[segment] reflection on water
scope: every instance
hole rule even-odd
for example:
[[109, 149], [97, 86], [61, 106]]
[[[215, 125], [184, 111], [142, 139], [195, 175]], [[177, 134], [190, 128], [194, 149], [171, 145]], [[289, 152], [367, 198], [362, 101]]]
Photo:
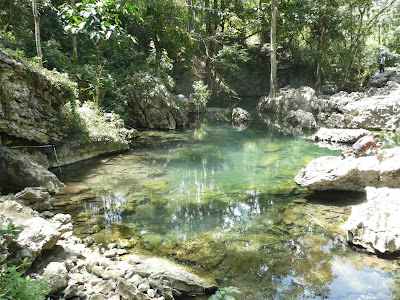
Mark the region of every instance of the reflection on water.
[[222, 286], [236, 286], [243, 292], [234, 299], [393, 299], [391, 290], [396, 264], [388, 261], [356, 252], [347, 247], [343, 233], [339, 227], [350, 212], [350, 204], [355, 203], [345, 193], [333, 195], [334, 201], [303, 200], [292, 179], [311, 159], [324, 155], [338, 155], [339, 151], [325, 149], [300, 138], [274, 135], [254, 126], [239, 132], [228, 124], [218, 125], [207, 122], [200, 122], [197, 127], [180, 132], [145, 132], [131, 152], [109, 158], [89, 161], [66, 168], [61, 176], [63, 181], [68, 183], [68, 189], [56, 199], [54, 206], [73, 215], [78, 234], [88, 234], [107, 228], [116, 222], [125, 224], [141, 237], [142, 247], [211, 272]]

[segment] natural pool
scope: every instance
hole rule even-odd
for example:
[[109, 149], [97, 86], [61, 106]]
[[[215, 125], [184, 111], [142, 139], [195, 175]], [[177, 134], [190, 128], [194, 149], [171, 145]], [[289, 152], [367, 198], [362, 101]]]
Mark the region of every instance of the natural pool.
[[325, 155], [339, 155], [340, 151], [329, 150], [298, 137], [280, 135], [270, 132], [260, 122], [240, 131], [229, 124], [212, 122], [205, 119], [194, 122], [187, 130], [175, 132], [146, 132], [136, 141], [132, 151], [121, 155], [93, 160], [63, 168], [60, 179], [68, 184], [68, 192], [57, 197], [54, 204], [60, 211], [72, 213], [78, 234], [94, 234], [103, 238], [115, 238], [118, 233], [125, 237], [133, 235], [138, 247], [192, 266], [202, 274], [211, 274], [221, 287], [236, 286], [242, 293], [231, 295], [237, 299], [396, 299], [397, 263], [359, 252], [347, 246], [344, 235], [339, 226], [350, 213], [351, 205], [361, 203], [364, 195], [339, 193], [321, 194], [305, 199], [304, 193], [295, 186], [293, 178], [311, 159]]

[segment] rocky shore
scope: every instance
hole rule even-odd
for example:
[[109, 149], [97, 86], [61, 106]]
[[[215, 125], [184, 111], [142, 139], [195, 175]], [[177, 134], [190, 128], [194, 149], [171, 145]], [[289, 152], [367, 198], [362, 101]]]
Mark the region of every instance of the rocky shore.
[[80, 239], [72, 235], [73, 228], [70, 215], [58, 214], [54, 215], [48, 211], [39, 213], [22, 204], [21, 201], [33, 203], [48, 201], [50, 195], [43, 189], [36, 189], [28, 188], [15, 196], [11, 195], [0, 197], [0, 226], [4, 229], [11, 220], [17, 226], [23, 226], [17, 239], [9, 237], [1, 239], [0, 246], [2, 251], [1, 262], [7, 261], [19, 264], [24, 258], [30, 266], [29, 273], [35, 274], [35, 278], [42, 278], [49, 283], [48, 296], [69, 299], [89, 299], [93, 300], [108, 299], [175, 299], [185, 295], [192, 296], [212, 293], [216, 290], [216, 286], [165, 259], [128, 254], [128, 245], [121, 243], [108, 244], [106, 249], [102, 251], [98, 248], [91, 249]]

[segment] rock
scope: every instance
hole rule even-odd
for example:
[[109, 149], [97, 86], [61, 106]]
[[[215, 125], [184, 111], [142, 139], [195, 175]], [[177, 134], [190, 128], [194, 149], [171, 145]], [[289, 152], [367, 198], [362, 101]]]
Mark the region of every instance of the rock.
[[150, 298], [154, 298], [156, 294], [155, 290], [151, 289], [148, 289], [146, 293], [148, 294]]
[[299, 132], [308, 131], [315, 129], [317, 126], [315, 119], [312, 113], [303, 111], [304, 110], [299, 109], [295, 111], [290, 111], [287, 116], [287, 122], [295, 128], [297, 128]]
[[[132, 270], [137, 274], [143, 277], [147, 277], [151, 276], [155, 279], [157, 275], [166, 280], [171, 281], [171, 287], [184, 294], [193, 296], [206, 294], [216, 290], [216, 286], [208, 283], [203, 279], [193, 274], [187, 272], [181, 267], [163, 259], [151, 257], [153, 258], [143, 258], [140, 264], [132, 265]], [[129, 257], [124, 258], [129, 261]]]
[[387, 186], [395, 188], [400, 187], [400, 148], [392, 148], [394, 149], [381, 150], [378, 155], [355, 158], [351, 157], [344, 159], [337, 157], [329, 156], [321, 157], [310, 162], [306, 168], [303, 168], [295, 178], [296, 183], [311, 190], [337, 190], [364, 191], [366, 186], [381, 187]]
[[0, 84], [2, 92], [0, 94], [0, 131], [6, 133], [11, 136], [41, 143], [41, 144], [58, 142], [63, 136], [64, 128], [58, 117], [60, 111], [62, 106], [69, 101], [74, 94], [74, 85], [65, 78], [59, 80], [44, 69], [31, 68], [19, 62], [13, 57], [0, 49]]
[[232, 122], [239, 124], [246, 123], [252, 120], [251, 114], [245, 110], [239, 107], [235, 107], [232, 111]]
[[19, 199], [28, 201], [29, 203], [33, 203], [37, 201], [44, 201], [48, 200], [50, 196], [49, 194], [44, 188], [40, 187], [27, 187], [22, 191], [16, 194], [15, 197]]
[[92, 300], [107, 300], [107, 299], [104, 295], [100, 294], [95, 294], [91, 295], [89, 299]]
[[105, 251], [103, 255], [108, 258], [111, 258], [116, 256], [117, 252], [117, 250], [115, 249], [111, 249], [106, 251]]
[[126, 124], [135, 128], [164, 129], [173, 129], [185, 125], [187, 122], [187, 118], [180, 108], [175, 104], [174, 99], [175, 97], [171, 94], [160, 80], [147, 73], [137, 73], [129, 80], [127, 85], [124, 90], [127, 103], [127, 110], [130, 114], [131, 118]]
[[98, 294], [100, 293], [103, 294], [107, 294], [116, 288], [116, 283], [111, 280], [105, 280], [107, 281], [102, 281], [97, 284], [94, 286], [93, 287], [94, 292]]
[[60, 237], [64, 232], [72, 230], [72, 224], [70, 223], [60, 222], [58, 215], [68, 216], [70, 221], [70, 216], [59, 214], [49, 221], [39, 217], [30, 218], [20, 223], [16, 219], [15, 224], [24, 226], [24, 228], [15, 242], [18, 248], [19, 248], [18, 255], [21, 259], [28, 258], [28, 262], [33, 262], [37, 256], [44, 250], [52, 248], [56, 244]]
[[400, 224], [399, 220], [400, 210], [400, 189], [366, 187], [367, 202], [357, 206], [353, 206], [351, 214], [342, 228], [347, 231], [347, 238], [350, 243], [363, 247], [372, 253], [389, 254], [395, 253], [400, 251]]
[[146, 292], [149, 288], [150, 290], [150, 286], [148, 282], [142, 282], [144, 283], [140, 283], [137, 289], [141, 292]]
[[65, 186], [54, 174], [46, 169], [42, 166], [34, 162], [26, 155], [18, 151], [9, 149], [5, 147], [0, 147], [0, 172], [3, 176], [0, 176], [0, 186], [7, 186], [10, 188], [20, 189], [21, 190], [27, 187], [42, 187], [50, 193], [56, 193]]
[[76, 284], [70, 284], [72, 285], [68, 285], [66, 289], [64, 290], [64, 294], [65, 298], [72, 298], [78, 294], [78, 285]]
[[392, 68], [385, 68], [385, 72], [381, 73], [376, 73], [372, 76], [371, 77], [368, 83], [368, 85], [372, 87], [376, 87], [380, 88], [384, 86], [391, 78], [397, 75], [396, 69]]
[[363, 129], [338, 129], [320, 128], [317, 133], [315, 133], [310, 139], [317, 141], [323, 141], [339, 143], [353, 143], [363, 136], [370, 135], [371, 133], [370, 131]]
[[69, 276], [68, 277], [68, 272], [66, 268], [65, 263], [56, 262], [52, 262], [47, 265], [47, 266], [44, 270], [44, 271], [43, 275], [45, 280], [49, 283], [49, 290], [46, 295], [51, 295], [59, 292], [67, 287]]
[[136, 286], [135, 286], [124, 279], [119, 279], [121, 280], [118, 280], [117, 286], [115, 291], [124, 299], [136, 299], [135, 297], [137, 294], [137, 290]]

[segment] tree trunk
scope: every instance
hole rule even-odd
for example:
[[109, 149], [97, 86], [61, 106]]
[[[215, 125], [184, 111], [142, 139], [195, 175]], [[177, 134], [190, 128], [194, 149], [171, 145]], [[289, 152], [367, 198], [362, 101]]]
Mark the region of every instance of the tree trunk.
[[154, 39], [154, 43], [156, 52], [155, 63], [155, 76], [159, 79], [161, 75], [160, 64], [162, 56], [162, 52], [161, 43], [157, 35], [155, 35]]
[[[77, 39], [75, 34], [73, 34], [72, 38], [73, 54], [73, 61], [74, 65], [77, 65], [78, 58], [77, 43]], [[75, 0], [71, 0], [71, 6], [74, 7], [75, 7]]]
[[270, 97], [274, 97], [277, 93], [278, 89], [277, 78], [277, 69], [276, 48], [276, 33], [277, 11], [277, 1], [279, 0], [272, 0], [272, 5], [271, 26], [271, 41], [270, 56], [271, 64], [270, 85]]
[[325, 35], [327, 27], [326, 22], [324, 22], [322, 26], [320, 35], [319, 36], [317, 52], [318, 52], [318, 56], [316, 62], [316, 79], [315, 90], [317, 95], [319, 95], [320, 90], [322, 82], [322, 67], [321, 63], [322, 63], [324, 49], [325, 43]]
[[32, 0], [32, 8], [34, 20], [35, 30], [35, 39], [37, 54], [38, 61], [40, 66], [42, 66], [42, 53], [40, 37], [40, 22], [38, 13], [37, 9], [37, 5], [36, 0]]
[[188, 32], [191, 32], [193, 29], [194, 28], [193, 23], [195, 18], [195, 14], [193, 0], [187, 0], [188, 8], [188, 13], [189, 17], [188, 24]]
[[212, 34], [211, 21], [211, 15], [210, 2], [209, 0], [205, 0], [206, 23], [206, 41], [205, 45], [206, 49], [206, 56], [205, 77], [205, 84], [207, 84], [209, 89], [212, 90], [212, 62], [211, 58], [212, 52], [212, 45], [211, 38]]

